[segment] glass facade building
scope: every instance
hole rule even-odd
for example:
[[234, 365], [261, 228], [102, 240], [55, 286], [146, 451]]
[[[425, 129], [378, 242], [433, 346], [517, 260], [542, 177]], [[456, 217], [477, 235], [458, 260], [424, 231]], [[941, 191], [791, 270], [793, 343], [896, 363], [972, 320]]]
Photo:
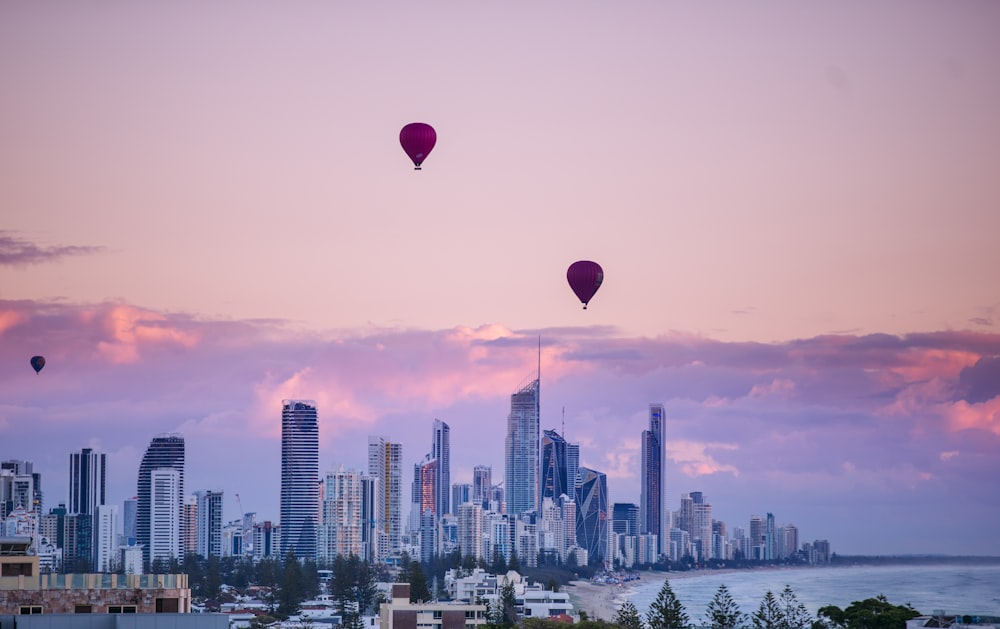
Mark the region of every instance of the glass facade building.
[[664, 424], [664, 406], [659, 404], [650, 404], [648, 428], [641, 433], [641, 480], [639, 514], [640, 533], [657, 535], [658, 553], [664, 553], [665, 530], [664, 523], [664, 493], [663, 474], [665, 459]]
[[[179, 434], [161, 434], [152, 439], [141, 461], [138, 476], [137, 489], [136, 532], [137, 542], [143, 546], [143, 561], [150, 562], [151, 534], [153, 524], [151, 496], [151, 477], [153, 470], [164, 468], [176, 470], [178, 487], [176, 511], [178, 515], [171, 526], [175, 526], [178, 548], [182, 547], [182, 534], [179, 515], [183, 509], [185, 453], [185, 444], [183, 436]], [[159, 523], [161, 533], [163, 523]]]
[[521, 386], [511, 395], [511, 408], [508, 420], [505, 444], [505, 482], [506, 512], [515, 516], [540, 507], [538, 474], [540, 465], [539, 460], [540, 412], [540, 382], [537, 375]]

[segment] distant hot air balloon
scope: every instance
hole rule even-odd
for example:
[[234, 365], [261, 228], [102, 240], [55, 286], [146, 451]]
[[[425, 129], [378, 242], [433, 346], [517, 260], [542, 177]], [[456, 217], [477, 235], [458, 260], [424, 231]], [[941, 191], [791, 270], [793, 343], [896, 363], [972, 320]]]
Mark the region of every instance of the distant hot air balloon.
[[36, 374], [41, 371], [45, 364], [45, 358], [42, 356], [34, 356], [30, 359], [30, 363], [36, 372]]
[[415, 122], [404, 126], [400, 133], [400, 142], [403, 149], [413, 162], [416, 170], [421, 170], [421, 164], [427, 157], [436, 144], [436, 132], [430, 124]]
[[598, 263], [591, 261], [576, 261], [567, 269], [567, 279], [571, 288], [583, 304], [585, 310], [588, 304], [602, 284], [604, 276], [602, 268]]

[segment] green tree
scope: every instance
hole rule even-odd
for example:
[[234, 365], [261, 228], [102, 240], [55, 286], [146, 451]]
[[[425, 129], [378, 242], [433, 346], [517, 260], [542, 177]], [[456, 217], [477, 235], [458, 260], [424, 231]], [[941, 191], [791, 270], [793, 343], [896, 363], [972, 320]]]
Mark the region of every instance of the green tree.
[[550, 577], [547, 585], [547, 589], [552, 592], [559, 592], [559, 585], [557, 581], [556, 581], [554, 577]]
[[221, 589], [222, 581], [219, 557], [212, 555], [204, 562], [204, 577], [202, 591], [204, 596], [208, 598], [217, 598]]
[[811, 627], [813, 620], [804, 605], [799, 601], [789, 585], [786, 585], [779, 597], [778, 602], [782, 617], [781, 622], [782, 629], [806, 629]]
[[513, 583], [508, 579], [504, 579], [504, 583], [500, 588], [499, 594], [500, 616], [500, 625], [504, 627], [514, 627], [517, 622], [516, 599]]
[[303, 584], [302, 567], [293, 550], [290, 549], [286, 556], [284, 568], [281, 578], [280, 588], [278, 594], [278, 607], [276, 611], [279, 617], [285, 619], [299, 611], [301, 601], [305, 599]]
[[426, 577], [420, 562], [415, 561], [410, 564], [408, 584], [410, 584], [410, 602], [413, 603], [420, 601], [431, 601], [431, 594]]
[[905, 629], [906, 621], [921, 614], [909, 605], [901, 606], [893, 605], [881, 594], [877, 597], [853, 602], [845, 611], [836, 606], [825, 606], [818, 610], [818, 622], [830, 626], [851, 629]]
[[752, 623], [755, 629], [783, 629], [783, 614], [778, 602], [770, 590], [765, 595], [759, 606], [757, 611], [752, 614]]
[[689, 625], [689, 618], [684, 608], [672, 590], [668, 579], [665, 579], [662, 587], [646, 614], [646, 622], [650, 629], [681, 629]]
[[714, 629], [734, 629], [745, 626], [748, 616], [742, 612], [725, 585], [721, 583], [713, 598], [709, 603], [706, 610], [706, 623]]
[[617, 611], [612, 621], [613, 625], [627, 629], [643, 629], [643, 624], [639, 612], [631, 601], [626, 600]]

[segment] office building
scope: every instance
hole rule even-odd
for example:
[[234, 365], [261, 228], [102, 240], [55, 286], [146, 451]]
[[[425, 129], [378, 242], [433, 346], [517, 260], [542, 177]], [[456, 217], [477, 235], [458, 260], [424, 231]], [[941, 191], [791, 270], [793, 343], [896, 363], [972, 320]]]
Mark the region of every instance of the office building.
[[487, 509], [490, 491], [492, 487], [492, 466], [478, 465], [473, 468], [473, 478], [472, 501]]
[[[541, 499], [549, 498], [556, 502], [563, 495], [571, 496], [575, 495], [576, 477], [578, 470], [578, 460], [571, 462], [571, 451], [568, 444], [563, 437], [553, 430], [545, 430], [542, 435], [540, 446], [540, 459], [541, 463], [540, 472]], [[578, 448], [572, 452], [578, 456]], [[575, 468], [574, 472], [569, 471], [571, 467]]]

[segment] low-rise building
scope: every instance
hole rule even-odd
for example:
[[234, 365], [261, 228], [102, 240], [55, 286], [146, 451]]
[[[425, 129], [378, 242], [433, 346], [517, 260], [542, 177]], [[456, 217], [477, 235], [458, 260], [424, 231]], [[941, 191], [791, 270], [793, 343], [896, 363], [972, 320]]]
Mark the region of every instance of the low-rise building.
[[463, 629], [471, 629], [487, 624], [486, 606], [481, 604], [438, 602], [409, 603], [410, 585], [397, 583], [392, 585], [392, 593], [390, 602], [381, 603], [379, 615], [379, 629]]
[[127, 575], [111, 574], [41, 574], [39, 556], [27, 554], [32, 541], [25, 537], [0, 537], [0, 615], [70, 614], [97, 613], [143, 614], [148, 613], [191, 613], [191, 595], [186, 574]]

